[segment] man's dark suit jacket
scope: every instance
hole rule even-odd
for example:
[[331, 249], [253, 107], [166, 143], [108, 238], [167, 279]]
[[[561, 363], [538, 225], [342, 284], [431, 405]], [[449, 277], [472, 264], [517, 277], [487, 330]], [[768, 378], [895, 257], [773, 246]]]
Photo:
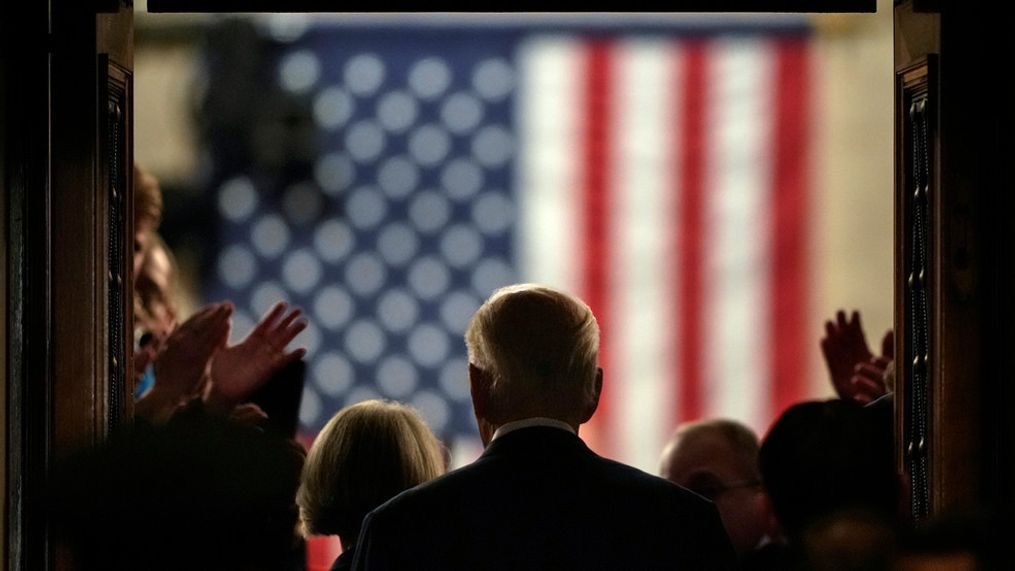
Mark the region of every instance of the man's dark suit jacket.
[[705, 499], [670, 482], [594, 454], [575, 434], [553, 427], [527, 427], [495, 438], [477, 462], [398, 495], [366, 517], [353, 568], [358, 571], [426, 569], [441, 570], [572, 570], [735, 569], [735, 555], [715, 507]]

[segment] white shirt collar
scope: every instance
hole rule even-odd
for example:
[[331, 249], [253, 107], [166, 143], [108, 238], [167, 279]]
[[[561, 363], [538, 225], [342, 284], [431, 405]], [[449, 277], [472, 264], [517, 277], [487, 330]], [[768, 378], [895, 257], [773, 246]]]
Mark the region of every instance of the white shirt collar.
[[551, 427], [565, 430], [573, 434], [577, 435], [575, 429], [565, 422], [555, 419], [543, 417], [533, 417], [515, 421], [509, 422], [497, 428], [491, 440], [492, 441], [513, 431], [524, 428], [536, 426]]

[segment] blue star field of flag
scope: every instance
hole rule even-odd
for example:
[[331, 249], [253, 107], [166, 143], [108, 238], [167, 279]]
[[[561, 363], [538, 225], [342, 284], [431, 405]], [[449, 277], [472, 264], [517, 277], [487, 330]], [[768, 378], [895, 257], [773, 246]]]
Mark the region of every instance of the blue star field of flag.
[[516, 281], [512, 249], [515, 206], [511, 192], [516, 146], [512, 125], [516, 76], [510, 35], [478, 31], [457, 35], [446, 31], [376, 32], [313, 26], [287, 42], [265, 36], [258, 45], [270, 63], [262, 80], [303, 105], [312, 121], [315, 150], [307, 168], [269, 170], [230, 147], [242, 143], [221, 137], [207, 148], [209, 189], [219, 216], [216, 265], [204, 281], [205, 300], [231, 299], [235, 304], [234, 339], [244, 335], [273, 303], [282, 298], [303, 307], [310, 324], [293, 344], [307, 348], [308, 373], [300, 413], [301, 429], [314, 433], [341, 407], [370, 398], [387, 398], [414, 405], [439, 437], [448, 442], [477, 435], [469, 397], [464, 331], [473, 312], [495, 288]]

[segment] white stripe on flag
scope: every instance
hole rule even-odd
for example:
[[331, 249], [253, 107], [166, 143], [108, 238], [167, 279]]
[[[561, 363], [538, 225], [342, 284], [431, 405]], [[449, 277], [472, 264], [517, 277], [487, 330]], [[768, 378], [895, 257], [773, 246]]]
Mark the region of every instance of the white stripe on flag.
[[707, 250], [703, 292], [705, 300], [704, 393], [705, 416], [722, 416], [738, 419], [759, 431], [767, 418], [770, 384], [769, 334], [771, 330], [770, 291], [770, 217], [771, 137], [773, 106], [773, 52], [767, 42], [759, 39], [719, 39], [709, 50], [707, 137], [705, 212], [706, 237], [703, 243]]
[[677, 373], [673, 319], [677, 297], [674, 285], [677, 280], [674, 245], [676, 207], [673, 164], [676, 125], [674, 116], [680, 102], [673, 97], [675, 68], [673, 42], [661, 40], [632, 40], [617, 44], [615, 53], [616, 73], [611, 132], [616, 134], [611, 168], [611, 260], [611, 319], [610, 352], [613, 371], [607, 371], [615, 413], [608, 428], [619, 436], [615, 458], [652, 473], [658, 470], [658, 458], [674, 421], [674, 385]]
[[451, 464], [449, 469], [457, 469], [473, 462], [480, 457], [484, 449], [480, 440], [476, 438], [456, 437], [452, 439], [450, 447]]
[[583, 92], [581, 84], [583, 70], [581, 45], [567, 37], [544, 37], [530, 40], [522, 44], [517, 54], [520, 84], [516, 99], [520, 149], [517, 165], [516, 184], [519, 215], [516, 248], [521, 279], [562, 288], [573, 294], [580, 294], [583, 252], [579, 182], [579, 156]]

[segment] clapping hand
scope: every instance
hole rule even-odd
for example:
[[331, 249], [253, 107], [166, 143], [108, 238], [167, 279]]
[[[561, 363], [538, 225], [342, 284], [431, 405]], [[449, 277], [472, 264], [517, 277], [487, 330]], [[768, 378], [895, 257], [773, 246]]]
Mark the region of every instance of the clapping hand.
[[306, 351], [302, 348], [287, 352], [286, 347], [307, 325], [306, 321], [298, 318], [301, 312], [298, 308], [289, 308], [285, 302], [279, 302], [266, 314], [245, 339], [234, 345], [221, 348], [214, 356], [211, 367], [211, 386], [206, 398], [211, 408], [227, 411], [248, 397], [276, 372], [291, 362], [302, 358]]
[[196, 390], [213, 354], [226, 343], [229, 329], [229, 319], [233, 310], [232, 305], [226, 302], [207, 305], [178, 327], [173, 330], [159, 350], [154, 362], [156, 381], [154, 387], [136, 403], [136, 413], [156, 423], [166, 420], [183, 398]]
[[890, 329], [882, 339], [882, 356], [872, 356], [868, 362], [857, 363], [854, 367], [854, 373], [850, 381], [856, 391], [852, 398], [863, 405], [885, 394], [888, 390], [885, 379], [886, 372], [893, 361], [894, 351], [894, 334]]
[[826, 335], [821, 341], [822, 352], [828, 367], [833, 386], [840, 398], [865, 404], [883, 395], [887, 392], [884, 382], [884, 374], [894, 355], [894, 335], [890, 329], [882, 339], [882, 355], [876, 356], [870, 352], [860, 320], [859, 312], [854, 311], [848, 321], [843, 310], [837, 312], [835, 321], [826, 321]]

